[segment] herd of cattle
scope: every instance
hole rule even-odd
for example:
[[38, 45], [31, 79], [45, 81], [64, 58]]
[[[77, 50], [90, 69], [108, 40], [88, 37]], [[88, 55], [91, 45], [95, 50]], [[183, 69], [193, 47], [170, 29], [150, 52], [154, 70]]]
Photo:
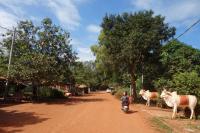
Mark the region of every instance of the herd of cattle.
[[190, 119], [192, 119], [194, 115], [194, 110], [197, 104], [197, 100], [196, 96], [192, 95], [178, 95], [177, 92], [170, 92], [165, 89], [162, 92], [160, 96], [158, 92], [151, 92], [148, 90], [145, 91], [143, 88], [142, 90], [140, 90], [139, 94], [147, 101], [146, 104], [148, 106], [150, 106], [150, 101], [152, 100], [156, 100], [160, 97], [164, 100], [167, 105], [167, 106], [172, 107], [173, 107], [173, 111], [172, 118], [175, 118], [175, 116], [177, 112], [177, 108], [180, 107], [189, 107], [191, 111]]

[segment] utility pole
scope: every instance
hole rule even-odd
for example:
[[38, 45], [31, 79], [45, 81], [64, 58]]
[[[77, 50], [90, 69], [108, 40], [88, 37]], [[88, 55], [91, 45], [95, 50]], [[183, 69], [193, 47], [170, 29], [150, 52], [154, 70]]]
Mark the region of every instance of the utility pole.
[[144, 87], [144, 74], [143, 76], [144, 72], [143, 74], [144, 70], [144, 57], [142, 55], [142, 78], [141, 76], [142, 80], [142, 90]]
[[12, 39], [10, 51], [9, 56], [9, 60], [7, 74], [6, 81], [6, 85], [4, 95], [4, 101], [7, 96], [9, 88], [8, 90], [9, 77], [10, 69], [10, 68], [12, 56], [13, 46], [15, 38], [15, 36], [16, 28], [13, 28], [15, 29], [11, 32], [13, 32], [12, 35]]
[[143, 75], [143, 71], [142, 74], [142, 88], [143, 86], [143, 78], [144, 80]]

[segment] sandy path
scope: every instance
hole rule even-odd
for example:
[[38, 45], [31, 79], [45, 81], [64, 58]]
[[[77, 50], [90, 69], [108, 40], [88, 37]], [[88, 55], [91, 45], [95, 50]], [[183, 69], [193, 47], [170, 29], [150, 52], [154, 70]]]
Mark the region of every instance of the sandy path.
[[120, 109], [120, 102], [109, 94], [102, 92], [93, 93], [83, 97], [76, 97], [69, 101], [60, 101], [48, 103], [33, 104], [31, 103], [12, 106], [0, 108], [0, 132], [14, 133], [15, 132], [38, 133], [86, 133], [131, 133], [135, 132], [140, 133], [155, 133], [156, 131], [150, 126], [148, 122], [145, 118], [144, 112], [137, 108], [131, 107], [131, 112], [127, 114], [123, 113]]

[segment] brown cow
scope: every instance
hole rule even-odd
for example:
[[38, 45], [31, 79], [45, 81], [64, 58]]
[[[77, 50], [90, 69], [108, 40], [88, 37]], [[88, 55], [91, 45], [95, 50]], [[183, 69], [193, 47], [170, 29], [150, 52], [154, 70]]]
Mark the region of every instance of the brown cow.
[[158, 92], [150, 92], [149, 90], [145, 91], [144, 89], [141, 89], [139, 93], [143, 98], [144, 99], [147, 101], [146, 104], [148, 106], [150, 106], [150, 101], [153, 100], [157, 100], [159, 96]]

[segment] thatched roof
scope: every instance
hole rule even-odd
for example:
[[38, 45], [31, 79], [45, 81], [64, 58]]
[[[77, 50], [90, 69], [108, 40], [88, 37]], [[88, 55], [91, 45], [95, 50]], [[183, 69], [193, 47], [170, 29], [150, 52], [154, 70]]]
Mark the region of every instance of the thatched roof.
[[88, 87], [84, 84], [80, 84], [82, 85], [77, 85], [77, 88], [84, 89], [82, 88], [86, 88]]

